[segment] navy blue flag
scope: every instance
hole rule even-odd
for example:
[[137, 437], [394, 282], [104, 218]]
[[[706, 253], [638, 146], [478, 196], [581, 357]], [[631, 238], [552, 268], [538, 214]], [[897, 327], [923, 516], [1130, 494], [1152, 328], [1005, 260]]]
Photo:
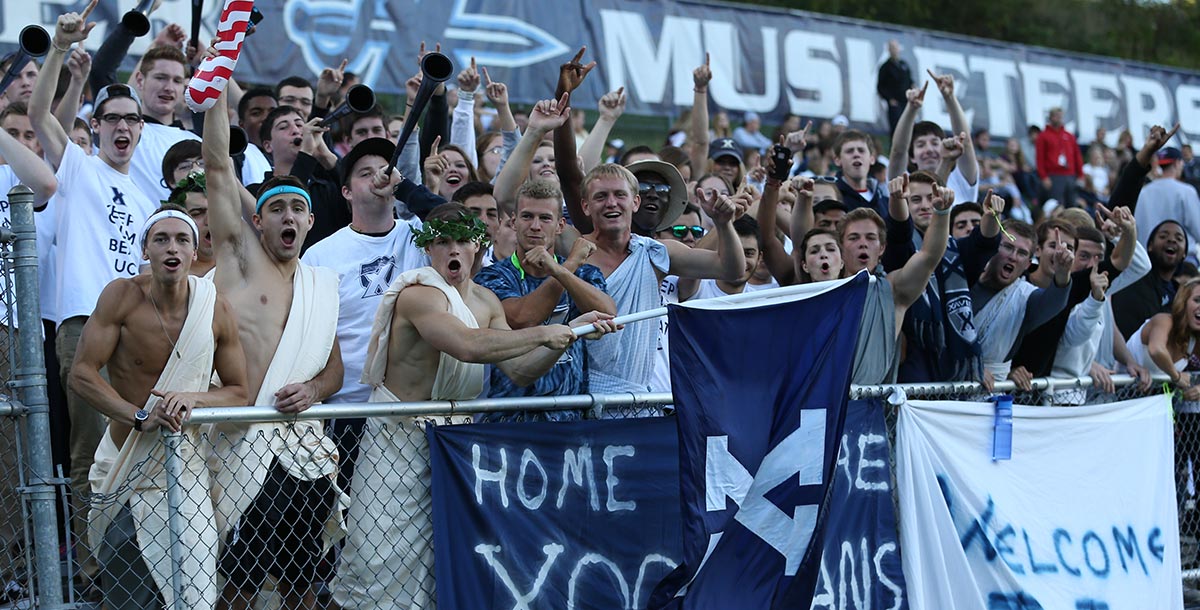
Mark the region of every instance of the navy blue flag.
[[824, 524], [821, 546], [823, 550], [818, 582], [812, 599], [811, 610], [840, 610], [850, 608], [870, 608], [894, 610], [908, 610], [907, 598], [899, 545], [895, 506], [892, 496], [891, 460], [883, 406], [878, 399], [849, 401], [846, 407], [845, 423], [828, 502], [828, 517]]
[[743, 308], [670, 307], [672, 381], [680, 439], [681, 500], [683, 513], [683, 564], [659, 584], [649, 602], [652, 609], [809, 608], [819, 569], [820, 552], [812, 552], [840, 441], [855, 349], [869, 278], [862, 274], [802, 299]]
[[432, 473], [432, 501], [438, 606], [451, 609], [574, 608], [644, 608], [653, 586], [676, 566], [681, 556], [678, 451], [675, 423], [667, 418], [600, 421], [486, 424], [431, 427], [428, 433]]

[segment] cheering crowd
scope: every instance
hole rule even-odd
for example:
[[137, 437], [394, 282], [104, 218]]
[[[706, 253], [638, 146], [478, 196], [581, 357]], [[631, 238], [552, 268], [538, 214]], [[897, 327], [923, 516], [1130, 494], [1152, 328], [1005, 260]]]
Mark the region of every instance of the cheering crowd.
[[[1111, 393], [1113, 373], [1168, 375], [1188, 400], [1200, 397], [1190, 375], [1200, 367], [1199, 199], [1190, 149], [1171, 145], [1177, 131], [1153, 127], [1138, 150], [1123, 136], [1117, 148], [1079, 146], [1056, 108], [1043, 126], [994, 150], [987, 131], [972, 132], [949, 74], [915, 81], [895, 42], [880, 72], [879, 91], [892, 126], [885, 158], [878, 138], [837, 117], [814, 128], [792, 115], [769, 137], [753, 112], [737, 128], [723, 110], [710, 115], [708, 62], [694, 69], [694, 107], [653, 146], [629, 146], [609, 136], [625, 109], [625, 91], [608, 92], [590, 115], [570, 97], [595, 67], [581, 51], [559, 69], [557, 87], [525, 113], [509, 106], [507, 87], [473, 62], [432, 92], [425, 115], [400, 151], [395, 142], [408, 117], [376, 107], [326, 122], [357, 80], [341, 66], [262, 88], [231, 82], [212, 108], [200, 114], [183, 105], [185, 87], [198, 62], [217, 53], [186, 40], [178, 24], [162, 29], [126, 84], [116, 74], [135, 36], [115, 23], [94, 58], [82, 50], [89, 10], [60, 16], [42, 65], [30, 61], [0, 100], [0, 191], [22, 183], [34, 191], [52, 417], [63, 438], [56, 461], [69, 464], [80, 591], [112, 608], [159, 608], [181, 594], [190, 608], [249, 608], [271, 575], [285, 608], [310, 608], [325, 585], [340, 608], [432, 606], [427, 455], [420, 444], [392, 442], [397, 429], [427, 423], [420, 417], [199, 427], [187, 423], [193, 408], [272, 404], [284, 415], [325, 404], [671, 391], [667, 321], [617, 326], [613, 317], [676, 303], [874, 273], [856, 349], [852, 383], [1013, 381], [1024, 389], [1037, 377], [1088, 378]], [[184, 433], [198, 450], [184, 452], [185, 586], [173, 590], [162, 468], [160, 429]], [[516, 411], [482, 416], [490, 421], [573, 420], [579, 413]], [[950, 125], [917, 120], [927, 94], [942, 97]], [[1048, 395], [1052, 404], [1083, 405], [1084, 392], [1063, 388]], [[409, 112], [424, 79], [419, 70], [406, 84]]]

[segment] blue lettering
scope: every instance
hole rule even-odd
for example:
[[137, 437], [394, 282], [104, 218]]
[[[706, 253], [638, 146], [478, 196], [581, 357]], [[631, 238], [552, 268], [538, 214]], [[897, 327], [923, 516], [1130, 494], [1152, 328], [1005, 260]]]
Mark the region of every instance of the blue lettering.
[[1161, 564], [1164, 560], [1164, 546], [1161, 541], [1162, 530], [1158, 527], [1154, 527], [1151, 531], [1148, 537], [1147, 545], [1150, 552]]
[[138, 271], [138, 266], [133, 262], [121, 260], [116, 260], [114, 263], [114, 270], [118, 273], [122, 273], [131, 276], [137, 275]]
[[991, 592], [988, 597], [988, 610], [1043, 610], [1042, 606], [1037, 600], [1027, 593], [1021, 592], [1010, 594], [999, 592]]
[[964, 551], [968, 551], [974, 538], [979, 537], [987, 560], [991, 561], [996, 558], [997, 552], [986, 532], [986, 528], [994, 513], [995, 507], [993, 499], [989, 496], [986, 508], [979, 518], [973, 521], [967, 532], [961, 539], [961, 544]]
[[1099, 600], [1087, 599], [1082, 599], [1076, 601], [1076, 610], [1109, 610], [1109, 607], [1107, 603]]
[[1023, 535], [1032, 570], [1034, 574], [1051, 573], [1056, 573], [1058, 570], [1056, 565], [1052, 563], [1038, 563], [1033, 554], [1032, 547], [1030, 540], [1029, 535], [1027, 530], [1023, 530]]
[[[1093, 531], [1089, 531], [1083, 536], [1081, 544], [1084, 554], [1085, 563], [1096, 577], [1106, 578], [1110, 571], [1111, 563], [1106, 547], [1100, 537]], [[1103, 569], [1099, 569], [1093, 565], [1088, 543], [1093, 540], [1095, 541], [1103, 555], [1104, 560]]]
[[996, 536], [995, 543], [995, 547], [1001, 558], [1012, 571], [1018, 574], [1025, 574], [1024, 567], [1018, 563], [1015, 564], [1008, 558], [1015, 554], [1011, 544], [1005, 539], [1015, 536], [1015, 531], [1011, 523], [1001, 530]]
[[1126, 561], [1126, 553], [1131, 560], [1135, 554], [1144, 574], [1148, 576], [1148, 570], [1140, 551], [1132, 525], [1127, 527], [1128, 538], [1123, 537], [1121, 531], [1114, 525], [1112, 531], [1115, 544], [1123, 570], [1129, 571]]
[[1081, 569], [1070, 566], [1063, 555], [1061, 543], [1064, 538], [1068, 544], [1071, 543], [1071, 536], [1066, 530], [1059, 528], [1054, 531], [1053, 536], [1055, 548], [1059, 562], [1067, 573], [1077, 577], [1081, 576]]
[[953, 517], [953, 508], [951, 495], [949, 487], [949, 483], [945, 475], [937, 475], [937, 481], [948, 510]]

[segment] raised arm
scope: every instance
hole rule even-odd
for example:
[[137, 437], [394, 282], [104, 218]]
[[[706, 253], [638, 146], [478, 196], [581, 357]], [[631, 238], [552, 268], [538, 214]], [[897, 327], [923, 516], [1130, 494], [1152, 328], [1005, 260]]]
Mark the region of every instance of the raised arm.
[[54, 114], [59, 123], [68, 134], [74, 128], [74, 122], [80, 108], [81, 98], [91, 67], [91, 57], [80, 44], [74, 47], [66, 61], [70, 77], [67, 89], [54, 109]]
[[[1117, 270], [1124, 271], [1129, 267], [1135, 255], [1135, 247], [1138, 243], [1137, 227], [1136, 222], [1131, 211], [1125, 207], [1117, 207], [1110, 211], [1101, 204], [1097, 202], [1097, 212], [1106, 219], [1103, 224], [1106, 234], [1116, 241], [1109, 260]], [[1200, 202], [1196, 202], [1199, 207]]]
[[805, 260], [803, 251], [800, 246], [806, 234], [815, 224], [813, 209], [814, 184], [812, 178], [802, 177], [795, 177], [793, 181], [793, 187], [797, 195], [791, 217], [790, 236], [793, 243], [792, 255], [794, 276], [798, 278], [804, 277], [802, 271]]
[[450, 135], [450, 143], [462, 148], [473, 167], [477, 167], [479, 163], [476, 148], [476, 140], [474, 110], [476, 102], [475, 95], [480, 83], [480, 78], [474, 57], [471, 58], [469, 67], [460, 72], [457, 76], [458, 90], [458, 103], [453, 111]]
[[[567, 95], [564, 94], [559, 100], [545, 100], [538, 102], [530, 112], [529, 122], [525, 133], [497, 177], [494, 186], [494, 193], [498, 205], [504, 213], [511, 217], [515, 214], [515, 198], [517, 190], [527, 179], [533, 157], [540, 142], [546, 134], [567, 121], [570, 115]], [[572, 219], [578, 222], [575, 210], [570, 210]], [[583, 216], [581, 208], [578, 216]], [[577, 226], [582, 233], [583, 228]]]
[[34, 192], [34, 209], [42, 209], [48, 200], [55, 194], [57, 187], [57, 182], [54, 171], [39, 157], [5, 131], [0, 129], [0, 155], [8, 164], [19, 181]]
[[937, 175], [943, 182], [947, 182], [950, 175], [963, 156], [970, 140], [964, 132], [959, 134], [941, 139], [940, 147], [941, 151], [941, 160], [937, 170]]
[[889, 180], [897, 177], [907, 171], [909, 160], [909, 149], [911, 141], [912, 129], [916, 121], [916, 116], [920, 109], [928, 86], [927, 80], [921, 89], [911, 88], [906, 92], [907, 104], [898, 121], [893, 136], [889, 155], [888, 176]]
[[[738, 214], [739, 204], [731, 197], [714, 193], [711, 198], [699, 192], [701, 206], [714, 222], [717, 238], [717, 252], [702, 248], [690, 248], [677, 241], [665, 241], [670, 259], [669, 274], [682, 278], [736, 280], [741, 277], [745, 269], [745, 259], [740, 240], [733, 227], [733, 220]], [[742, 198], [740, 206], [743, 210], [750, 206], [749, 194], [740, 193], [734, 197]]]
[[[707, 163], [709, 151], [709, 118], [707, 89], [712, 77], [709, 55], [706, 51], [704, 64], [693, 71], [694, 92], [692, 110], [688, 132], [689, 154], [694, 176], [699, 176]], [[798, 149], [792, 148], [802, 152], [803, 148]]]
[[222, 93], [212, 108], [206, 111], [201, 149], [205, 167], [207, 196], [209, 202], [208, 221], [214, 252], [218, 262], [218, 274], [225, 277], [244, 278], [247, 271], [251, 230], [242, 217], [240, 190], [241, 184], [229, 155], [229, 123], [226, 94]]
[[[580, 167], [574, 132], [570, 120], [570, 111], [568, 107], [562, 111], [568, 120], [556, 126], [553, 131], [553, 147], [555, 154], [555, 170], [558, 175], [566, 206], [573, 221], [583, 216], [581, 199], [582, 193], [583, 174]], [[569, 101], [569, 97], [583, 82], [588, 74], [596, 65], [595, 60], [585, 65], [579, 62], [586, 51], [586, 46], [581, 48], [571, 61], [561, 65], [555, 92], [555, 98]], [[563, 101], [559, 105], [566, 105]]]
[[[761, 241], [763, 245], [763, 255], [768, 269], [782, 287], [796, 283], [795, 267], [791, 258], [786, 251], [783, 242], [777, 234], [777, 217], [779, 192], [783, 185], [779, 180], [773, 178], [773, 158], [767, 155], [768, 176], [760, 202], [757, 216]], [[808, 184], [810, 189], [812, 185], [811, 179]], [[799, 245], [794, 245], [794, 249], [798, 249]]]
[[42, 68], [29, 101], [29, 118], [47, 159], [56, 170], [60, 166], [65, 149], [70, 142], [66, 131], [51, 112], [51, 106], [60, 73], [67, 54], [73, 44], [84, 41], [96, 23], [86, 21], [99, 0], [92, 0], [82, 14], [68, 13], [59, 16], [49, 50], [43, 62]]
[[952, 131], [962, 137], [962, 153], [957, 162], [959, 171], [970, 185], [977, 184], [979, 167], [973, 141], [970, 135], [971, 130], [966, 118], [965, 113], [954, 92], [954, 78], [951, 74], [936, 75], [929, 71], [943, 97], [947, 111], [950, 117]]
[[599, 118], [579, 149], [579, 156], [582, 163], [582, 171], [587, 172], [601, 163], [604, 148], [613, 127], [619, 117], [624, 113], [626, 98], [623, 86], [616, 91], [610, 92], [601, 97], [598, 104]]
[[938, 192], [933, 201], [935, 211], [925, 235], [921, 249], [911, 257], [903, 267], [889, 274], [897, 309], [906, 308], [918, 299], [925, 289], [931, 275], [941, 261], [947, 246], [949, 231], [949, 213], [954, 201], [953, 191], [945, 187], [938, 187]]

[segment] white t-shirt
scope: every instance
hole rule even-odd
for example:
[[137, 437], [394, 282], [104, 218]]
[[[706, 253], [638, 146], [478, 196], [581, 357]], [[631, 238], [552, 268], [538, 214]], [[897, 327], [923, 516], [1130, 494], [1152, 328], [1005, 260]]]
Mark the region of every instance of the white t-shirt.
[[131, 164], [130, 175], [137, 186], [152, 202], [158, 203], [167, 199], [171, 190], [163, 185], [162, 163], [168, 149], [178, 142], [185, 140], [201, 140], [194, 134], [179, 128], [153, 123], [145, 122], [140, 139], [135, 149]]
[[[49, 266], [54, 264], [53, 251], [55, 222], [54, 221], [54, 199], [50, 198], [47, 208], [34, 215], [34, 225], [37, 230], [37, 276], [41, 283], [42, 319], [55, 319], [54, 287], [54, 269]], [[21, 182], [10, 166], [0, 166], [0, 227], [11, 228], [12, 224], [8, 202], [8, 192]], [[17, 329], [17, 311], [15, 306], [10, 316], [7, 304], [0, 297], [0, 323]], [[7, 276], [0, 274], [0, 294], [7, 290]], [[16, 306], [16, 296], [13, 300]]]
[[946, 183], [949, 188], [954, 192], [955, 196], [954, 205], [967, 202], [974, 202], [978, 203], [979, 196], [978, 192], [979, 182], [977, 178], [975, 185], [969, 183], [956, 165], [948, 177]]
[[272, 170], [271, 164], [262, 151], [252, 143], [248, 143], [245, 153], [245, 161], [243, 165], [241, 178], [243, 185], [247, 186], [260, 183], [264, 181], [266, 173]]
[[36, 229], [39, 272], [41, 319], [59, 323], [58, 312], [56, 273], [56, 254], [57, 222], [56, 218], [58, 203], [58, 195], [49, 199], [45, 208], [34, 215]]
[[[669, 325], [667, 316], [659, 317], [658, 339], [654, 369], [649, 387], [650, 392], [671, 392], [669, 352]], [[679, 279], [678, 276], [671, 275], [664, 278], [660, 283], [660, 295], [663, 306], [679, 303], [677, 283]]]
[[420, 226], [419, 220], [411, 221], [397, 220], [394, 229], [384, 236], [374, 237], [358, 233], [348, 226], [343, 228], [309, 248], [301, 259], [308, 265], [330, 268], [338, 273], [340, 306], [337, 333], [344, 365], [344, 378], [342, 388], [326, 401], [330, 403], [367, 403], [372, 388], [360, 382], [372, 325], [383, 294], [401, 273], [431, 264], [426, 254], [412, 243], [413, 228]]
[[132, 277], [138, 274], [141, 255], [138, 233], [147, 218], [158, 207], [136, 185], [130, 175], [120, 173], [108, 165], [98, 156], [89, 156], [78, 146], [66, 146], [57, 175], [57, 259], [58, 311], [59, 321], [78, 316], [90, 316], [103, 289], [112, 280], [123, 277]]

